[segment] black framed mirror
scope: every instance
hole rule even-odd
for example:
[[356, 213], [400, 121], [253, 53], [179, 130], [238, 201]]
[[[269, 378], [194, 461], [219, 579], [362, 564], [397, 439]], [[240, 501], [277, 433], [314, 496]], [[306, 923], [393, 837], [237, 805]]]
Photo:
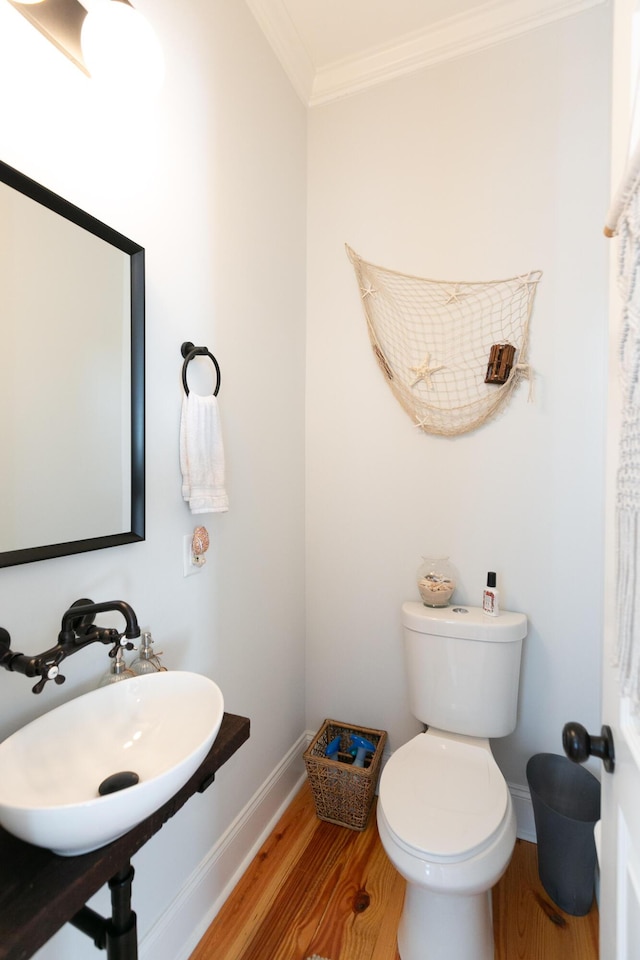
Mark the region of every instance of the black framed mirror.
[[0, 563], [3, 567], [141, 541], [145, 536], [145, 272], [143, 248], [0, 160], [0, 448], [3, 466], [0, 475]]

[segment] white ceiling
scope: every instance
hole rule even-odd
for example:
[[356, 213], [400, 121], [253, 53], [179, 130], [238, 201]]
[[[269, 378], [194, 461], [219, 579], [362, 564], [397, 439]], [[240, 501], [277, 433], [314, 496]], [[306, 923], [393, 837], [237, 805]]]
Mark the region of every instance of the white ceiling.
[[296, 30], [316, 69], [347, 57], [352, 57], [367, 49], [387, 45], [402, 36], [422, 30], [446, 18], [459, 15], [483, 4], [486, 0], [284, 0], [283, 4], [295, 26]]
[[583, 11], [608, 0], [246, 0], [301, 99], [311, 106], [349, 95], [368, 86], [484, 47]]

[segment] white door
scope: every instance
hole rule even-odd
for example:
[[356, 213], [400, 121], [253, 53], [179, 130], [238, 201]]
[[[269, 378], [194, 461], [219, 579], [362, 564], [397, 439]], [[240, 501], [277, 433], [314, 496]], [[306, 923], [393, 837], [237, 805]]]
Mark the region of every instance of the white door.
[[[616, 644], [615, 617], [615, 578], [616, 556], [615, 517], [615, 476], [618, 458], [618, 434], [621, 402], [617, 363], [621, 309], [615, 282], [618, 242], [615, 238], [604, 242], [611, 244], [612, 276], [610, 363], [609, 447], [607, 453], [607, 502], [606, 593], [603, 658], [603, 722], [612, 728], [615, 747], [615, 770], [611, 775], [602, 770], [602, 808], [600, 920], [600, 960], [640, 960], [640, 718], [632, 716], [627, 701], [619, 695], [617, 671], [611, 665]], [[612, 162], [612, 180], [616, 187], [622, 180], [629, 154], [635, 138], [634, 100], [636, 95], [640, 45], [640, 0], [614, 0], [614, 19]]]

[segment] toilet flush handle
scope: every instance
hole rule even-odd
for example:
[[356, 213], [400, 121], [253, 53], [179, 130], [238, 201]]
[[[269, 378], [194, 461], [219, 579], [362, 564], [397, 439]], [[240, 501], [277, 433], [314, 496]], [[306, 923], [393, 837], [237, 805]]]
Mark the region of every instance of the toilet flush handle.
[[569, 722], [564, 725], [562, 736], [563, 748], [568, 758], [577, 763], [584, 763], [589, 756], [593, 756], [602, 759], [605, 770], [610, 773], [614, 772], [615, 762], [615, 756], [613, 736], [610, 726], [602, 725], [600, 737], [590, 736], [583, 725], [576, 722]]

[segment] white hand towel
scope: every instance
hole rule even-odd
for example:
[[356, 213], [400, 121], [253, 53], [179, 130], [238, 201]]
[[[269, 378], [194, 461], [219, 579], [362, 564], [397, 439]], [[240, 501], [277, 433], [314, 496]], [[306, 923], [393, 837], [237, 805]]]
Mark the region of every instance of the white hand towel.
[[201, 396], [191, 392], [183, 397], [180, 434], [180, 457], [182, 476], [182, 496], [189, 504], [192, 514], [223, 512], [228, 510], [228, 498], [225, 488], [225, 466], [222, 436], [217, 398], [213, 395]]

